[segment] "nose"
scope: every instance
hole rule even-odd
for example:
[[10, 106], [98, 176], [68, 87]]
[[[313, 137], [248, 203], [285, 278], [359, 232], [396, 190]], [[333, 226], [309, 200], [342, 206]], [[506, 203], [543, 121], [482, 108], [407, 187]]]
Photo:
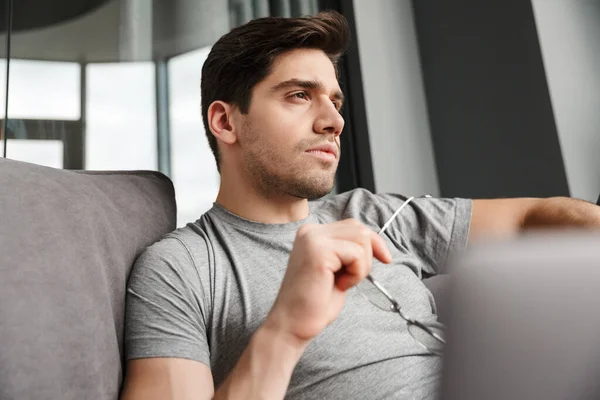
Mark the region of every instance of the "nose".
[[326, 100], [319, 110], [319, 114], [314, 124], [314, 132], [321, 134], [332, 134], [337, 137], [341, 134], [345, 123], [343, 118], [339, 111], [335, 107], [331, 101]]

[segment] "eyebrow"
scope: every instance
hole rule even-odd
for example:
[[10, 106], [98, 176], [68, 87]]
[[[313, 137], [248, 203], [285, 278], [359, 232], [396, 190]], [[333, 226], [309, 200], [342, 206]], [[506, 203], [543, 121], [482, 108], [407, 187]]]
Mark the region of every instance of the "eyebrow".
[[[323, 83], [317, 80], [303, 80], [294, 78], [279, 83], [272, 87], [270, 91], [277, 91], [286, 88], [294, 87], [298, 87], [303, 88], [309, 90], [324, 91], [325, 87]], [[333, 94], [333, 98], [337, 100], [342, 104], [344, 101], [344, 94], [340, 90], [336, 90]]]

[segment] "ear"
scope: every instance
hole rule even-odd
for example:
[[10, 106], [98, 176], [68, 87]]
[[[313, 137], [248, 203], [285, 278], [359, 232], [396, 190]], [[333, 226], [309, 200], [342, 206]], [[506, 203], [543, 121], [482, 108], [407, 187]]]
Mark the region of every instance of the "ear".
[[231, 144], [236, 143], [237, 139], [232, 116], [233, 118], [234, 107], [228, 103], [221, 101], [214, 101], [209, 107], [207, 114], [209, 127], [213, 135], [220, 141], [227, 144]]

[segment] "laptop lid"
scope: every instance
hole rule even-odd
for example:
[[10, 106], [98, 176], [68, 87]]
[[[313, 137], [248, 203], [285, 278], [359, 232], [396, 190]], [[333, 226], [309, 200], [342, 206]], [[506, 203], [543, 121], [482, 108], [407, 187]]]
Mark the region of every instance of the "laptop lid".
[[559, 233], [551, 235], [529, 236], [512, 241], [473, 245], [465, 259], [455, 266], [450, 289], [451, 304], [448, 325], [441, 398], [447, 400], [596, 399], [600, 398], [600, 234]]

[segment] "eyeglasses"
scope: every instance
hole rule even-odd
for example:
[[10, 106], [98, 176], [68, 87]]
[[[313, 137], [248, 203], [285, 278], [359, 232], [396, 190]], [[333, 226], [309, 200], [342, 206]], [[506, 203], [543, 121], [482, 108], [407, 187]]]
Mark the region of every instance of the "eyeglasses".
[[[417, 343], [433, 354], [442, 355], [445, 343], [439, 325], [420, 321], [412, 318], [404, 312], [399, 304], [386, 289], [369, 274], [366, 278], [357, 285], [358, 291], [368, 300], [374, 305], [383, 310], [397, 313], [406, 321], [408, 330]], [[408, 205], [416, 197], [410, 197], [399, 207], [377, 234], [382, 235], [402, 209]], [[429, 194], [417, 198], [432, 198]]]

